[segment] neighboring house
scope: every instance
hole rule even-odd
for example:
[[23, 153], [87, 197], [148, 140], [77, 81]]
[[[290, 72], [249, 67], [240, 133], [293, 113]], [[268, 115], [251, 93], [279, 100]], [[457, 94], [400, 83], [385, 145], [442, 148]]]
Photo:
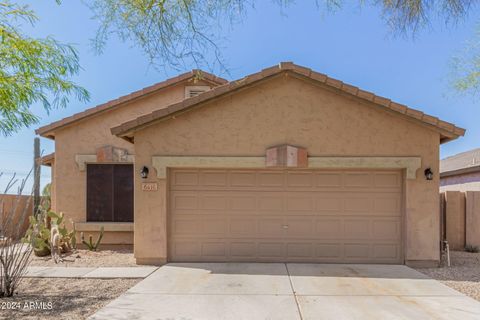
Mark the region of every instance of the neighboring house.
[[[38, 129], [36, 133], [55, 140], [56, 149], [53, 164], [53, 201], [55, 210], [62, 211], [76, 222], [79, 230], [97, 230], [103, 225], [108, 232], [105, 239], [109, 243], [132, 243], [133, 232], [135, 257], [138, 264], [159, 264], [168, 261], [277, 261], [437, 265], [439, 260], [439, 144], [461, 137], [465, 130], [431, 116], [292, 63], [281, 63], [239, 80], [228, 82], [203, 72], [199, 83], [193, 83], [193, 72]], [[424, 172], [429, 168], [433, 174], [432, 180], [427, 180]]]
[[480, 191], [480, 148], [457, 154], [446, 158], [440, 161], [440, 191]]

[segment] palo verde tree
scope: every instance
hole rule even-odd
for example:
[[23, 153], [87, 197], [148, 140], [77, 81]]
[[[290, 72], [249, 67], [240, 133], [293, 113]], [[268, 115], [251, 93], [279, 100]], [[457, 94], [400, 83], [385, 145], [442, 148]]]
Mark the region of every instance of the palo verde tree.
[[73, 96], [82, 102], [89, 99], [88, 91], [71, 81], [71, 77], [77, 74], [80, 69], [78, 53], [71, 45], [62, 44], [50, 37], [42, 39], [36, 39], [22, 33], [21, 26], [26, 23], [34, 25], [37, 19], [33, 11], [27, 6], [23, 6], [7, 1], [0, 1], [0, 134], [5, 136], [38, 122], [38, 116], [32, 113], [31, 106], [36, 103], [41, 103], [47, 111], [57, 107], [64, 107], [69, 102], [69, 97]]
[[[231, 26], [242, 21], [250, 9], [258, 2], [254, 0], [92, 0], [89, 4], [100, 26], [93, 42], [96, 50], [101, 52], [110, 35], [116, 35], [122, 40], [131, 42], [135, 46], [141, 48], [155, 67], [167, 66], [179, 69], [183, 69], [192, 64], [197, 67], [218, 68], [225, 70], [221, 53], [222, 39], [217, 36], [225, 24]], [[430, 26], [435, 18], [451, 26], [461, 21], [471, 12], [476, 1], [472, 0], [357, 0], [358, 5], [379, 7], [390, 32], [395, 35], [415, 36], [422, 29]], [[466, 91], [480, 85], [480, 53], [475, 46], [469, 49], [470, 55], [460, 59], [456, 59], [454, 65], [460, 70], [455, 79], [455, 88]], [[312, 0], [320, 11], [334, 11], [352, 3], [345, 0]], [[280, 0], [269, 0], [280, 6], [286, 13], [289, 6], [304, 5], [306, 1]], [[212, 53], [215, 58], [211, 59]]]

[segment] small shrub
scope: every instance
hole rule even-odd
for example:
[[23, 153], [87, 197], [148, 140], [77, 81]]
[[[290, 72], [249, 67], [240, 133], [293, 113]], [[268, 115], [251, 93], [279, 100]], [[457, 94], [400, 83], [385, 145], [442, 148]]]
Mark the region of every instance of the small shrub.
[[89, 251], [97, 251], [104, 234], [104, 227], [102, 226], [100, 230], [100, 233], [98, 238], [96, 242], [94, 244], [93, 240], [93, 236], [91, 235], [89, 235], [89, 242], [85, 241], [84, 234], [82, 231], [81, 236], [81, 242], [86, 246]]
[[478, 246], [470, 245], [466, 245], [465, 247], [465, 251], [467, 252], [474, 253], [478, 253], [480, 250]]
[[[27, 270], [32, 250], [32, 246], [19, 240], [23, 235], [22, 223], [16, 223], [13, 221], [24, 221], [30, 213], [28, 209], [31, 200], [31, 196], [24, 207], [21, 206], [22, 191], [24, 190], [25, 184], [28, 177], [20, 182], [16, 199], [13, 206], [4, 208], [5, 194], [16, 185], [17, 181], [15, 174], [8, 182], [4, 194], [0, 194], [0, 298], [13, 296], [18, 286]], [[20, 211], [20, 216], [18, 220], [14, 220], [17, 211]], [[0, 172], [0, 178], [3, 176]]]

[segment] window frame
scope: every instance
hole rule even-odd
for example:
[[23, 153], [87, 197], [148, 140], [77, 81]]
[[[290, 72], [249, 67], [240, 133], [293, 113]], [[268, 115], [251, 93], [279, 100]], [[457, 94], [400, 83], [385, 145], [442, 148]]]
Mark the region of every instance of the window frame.
[[[110, 223], [130, 223], [134, 221], [134, 167], [133, 163], [86, 163], [86, 197], [85, 201], [86, 205], [86, 222], [99, 223], [105, 222]], [[98, 181], [91, 181], [92, 170], [94, 170], [102, 167], [102, 166], [110, 168], [111, 172], [99, 172], [106, 176], [110, 175], [110, 183], [106, 178], [101, 181], [107, 183], [98, 188], [109, 186], [109, 194], [105, 194], [108, 210], [99, 214], [91, 211], [98, 209], [91, 205], [96, 201], [101, 203], [105, 200], [101, 200], [102, 194], [96, 199], [91, 198], [91, 193], [99, 192], [99, 190], [92, 189], [91, 183], [95, 183], [95, 188], [97, 187]], [[119, 171], [121, 170], [130, 171], [131, 176], [129, 180], [130, 184], [124, 185], [124, 190], [115, 187], [120, 185], [115, 180], [125, 179], [125, 172]], [[117, 206], [123, 206], [125, 201], [130, 208], [127, 209], [127, 215], [124, 210], [120, 215]], [[129, 193], [129, 198], [125, 197], [125, 193]], [[118, 200], [122, 198], [123, 204]], [[118, 168], [123, 166], [122, 170]], [[98, 179], [102, 180], [102, 176]], [[128, 167], [128, 169], [123, 168]]]

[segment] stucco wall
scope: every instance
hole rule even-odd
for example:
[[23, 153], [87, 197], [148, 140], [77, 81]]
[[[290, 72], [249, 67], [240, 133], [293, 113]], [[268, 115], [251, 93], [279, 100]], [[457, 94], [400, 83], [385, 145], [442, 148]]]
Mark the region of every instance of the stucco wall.
[[[53, 203], [55, 211], [64, 212], [68, 222], [71, 218], [74, 222], [86, 222], [86, 172], [79, 170], [75, 161], [75, 154], [96, 154], [96, 149], [101, 146], [108, 145], [127, 149], [129, 154], [134, 154], [134, 145], [124, 140], [111, 135], [110, 128], [149, 112], [179, 101], [184, 98], [186, 85], [192, 85], [188, 82], [184, 82], [162, 90], [156, 93], [123, 106], [118, 106], [111, 111], [95, 116], [59, 130], [55, 131], [55, 162], [53, 167], [54, 177]], [[114, 244], [132, 243], [132, 234], [127, 232], [111, 234], [106, 234], [104, 242]], [[202, 81], [198, 81], [194, 85], [208, 85]]]
[[[309, 82], [284, 76], [216, 101], [167, 121], [162, 122], [137, 132], [135, 136], [136, 170], [145, 165], [151, 167], [151, 156], [165, 155], [263, 156], [267, 147], [287, 143], [307, 148], [309, 156], [421, 156], [422, 168], [418, 171], [416, 180], [405, 180], [406, 261], [439, 261], [439, 173], [439, 134], [431, 130], [410, 121], [380, 110], [377, 106], [363, 104], [346, 96], [322, 88]], [[167, 201], [167, 180], [159, 180], [152, 173], [147, 181], [158, 182], [158, 192], [142, 192], [140, 176], [135, 175], [135, 257], [144, 262], [160, 262], [167, 257], [166, 235]], [[426, 181], [422, 171], [429, 166], [434, 173], [434, 181]]]

